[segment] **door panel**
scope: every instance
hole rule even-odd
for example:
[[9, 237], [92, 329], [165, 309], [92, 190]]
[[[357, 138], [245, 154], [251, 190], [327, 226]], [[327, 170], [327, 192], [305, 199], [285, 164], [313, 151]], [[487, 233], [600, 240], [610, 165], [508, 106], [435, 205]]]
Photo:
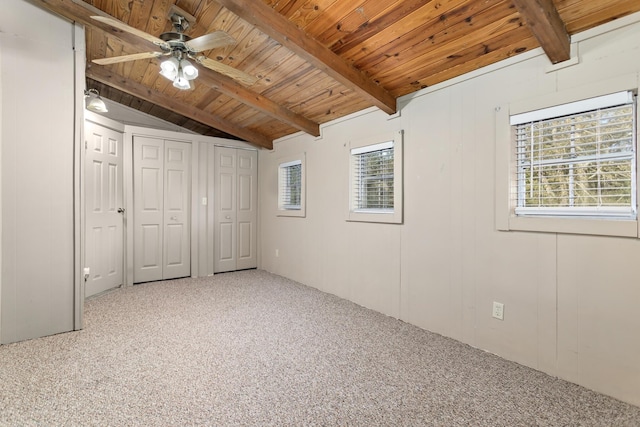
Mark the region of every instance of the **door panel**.
[[144, 166], [141, 170], [141, 177], [140, 190], [142, 191], [141, 198], [142, 202], [141, 209], [147, 213], [161, 213], [163, 201], [163, 191], [162, 172], [159, 167], [149, 168]]
[[87, 297], [121, 285], [123, 281], [123, 214], [118, 212], [118, 208], [123, 207], [122, 180], [122, 154], [123, 134], [90, 122], [85, 122], [86, 157], [85, 162], [86, 191], [91, 194], [86, 194], [86, 235], [85, 266], [90, 268], [90, 274], [86, 281], [85, 296]]
[[139, 260], [141, 261], [140, 266], [141, 270], [145, 271], [154, 270], [161, 270], [162, 265], [161, 262], [160, 253], [158, 247], [161, 237], [160, 228], [158, 224], [142, 224], [141, 229], [140, 255]]
[[167, 279], [190, 276], [190, 271], [190, 194], [191, 190], [190, 181], [190, 170], [191, 148], [190, 144], [174, 141], [165, 141], [165, 176], [164, 199], [164, 255], [163, 278]]
[[236, 224], [236, 214], [235, 210], [236, 200], [236, 166], [237, 150], [232, 148], [215, 147], [215, 181], [216, 189], [215, 193], [214, 238], [217, 242], [214, 261], [214, 272], [236, 271], [236, 253], [237, 249]]
[[163, 237], [162, 232], [163, 222], [163, 195], [164, 191], [163, 170], [164, 158], [163, 141], [152, 138], [139, 137], [135, 136], [133, 145], [134, 185], [134, 283], [163, 279], [162, 262]]
[[180, 224], [175, 225], [173, 224], [168, 224], [167, 229], [168, 241], [175, 243], [169, 246], [166, 255], [165, 253], [166, 260], [166, 264], [170, 266], [182, 265], [184, 258], [182, 252], [182, 244], [183, 226]]
[[238, 222], [238, 259], [246, 260], [252, 256], [252, 247], [251, 243], [252, 227], [252, 222]]
[[224, 223], [220, 225], [219, 230], [220, 245], [219, 246], [219, 259], [222, 261], [234, 261], [234, 256], [233, 249], [235, 245], [233, 241], [234, 231], [233, 233], [234, 228], [233, 224], [229, 223]]
[[237, 221], [239, 225], [238, 253], [237, 269], [257, 268], [257, 159], [257, 152], [245, 150], [238, 150], [238, 168], [237, 173], [239, 185]]
[[[103, 212], [103, 183], [102, 179], [103, 163], [101, 160], [92, 160], [92, 169], [88, 177], [89, 178], [93, 179], [93, 205], [91, 210], [92, 212], [101, 213]], [[86, 186], [90, 189], [92, 187]]]
[[220, 182], [219, 183], [220, 198], [219, 201], [219, 210], [222, 212], [231, 212], [234, 206], [235, 180], [235, 174], [231, 173], [227, 173], [221, 172], [218, 177]]
[[181, 212], [184, 208], [183, 204], [184, 202], [184, 184], [186, 183], [186, 179], [184, 171], [178, 170], [167, 170], [167, 195], [165, 202], [167, 211], [172, 212]]
[[[122, 258], [123, 254], [121, 253], [116, 253], [116, 251], [109, 251], [107, 255], [107, 273], [109, 276], [113, 275], [117, 273], [118, 268], [121, 268], [122, 264], [119, 262]], [[107, 237], [108, 241], [107, 243], [107, 247], [115, 247], [118, 240], [123, 238], [122, 234], [122, 230], [120, 230], [115, 226], [109, 226], [107, 231], [108, 231]]]
[[90, 277], [94, 282], [103, 278], [102, 270], [97, 265], [97, 260], [103, 259], [104, 245], [102, 241], [102, 237], [103, 227], [93, 227], [91, 230], [91, 237], [87, 236], [87, 241], [92, 240], [92, 245], [87, 247], [87, 255], [86, 260], [87, 266], [93, 265], [95, 267], [91, 269], [93, 272]]
[[238, 211], [250, 211], [252, 208], [252, 193], [253, 195], [252, 186], [253, 184], [251, 175], [239, 174], [238, 177]]

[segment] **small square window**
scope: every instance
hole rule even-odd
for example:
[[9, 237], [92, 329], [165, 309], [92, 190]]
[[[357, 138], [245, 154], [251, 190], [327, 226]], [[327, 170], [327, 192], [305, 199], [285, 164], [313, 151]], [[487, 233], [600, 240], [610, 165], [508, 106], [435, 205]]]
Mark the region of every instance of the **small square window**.
[[351, 165], [353, 176], [352, 203], [352, 210], [358, 212], [393, 212], [394, 206], [394, 141], [388, 141], [383, 143], [367, 146], [351, 150]]
[[305, 217], [305, 194], [304, 155], [300, 157], [280, 163], [278, 169], [278, 215], [283, 216], [296, 216]]
[[381, 138], [377, 138], [379, 142], [365, 141], [350, 144], [349, 158], [350, 180], [349, 220], [377, 222], [402, 223], [402, 132], [397, 132], [380, 141]]

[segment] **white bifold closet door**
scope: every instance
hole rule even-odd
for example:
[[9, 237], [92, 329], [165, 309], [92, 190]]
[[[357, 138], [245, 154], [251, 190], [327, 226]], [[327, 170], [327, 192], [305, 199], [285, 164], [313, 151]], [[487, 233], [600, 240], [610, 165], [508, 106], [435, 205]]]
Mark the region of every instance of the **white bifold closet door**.
[[88, 297], [123, 284], [123, 225], [124, 217], [122, 186], [123, 173], [122, 169], [123, 159], [123, 134], [91, 122], [85, 121], [85, 131], [86, 155], [85, 159], [86, 193], [86, 227], [85, 266], [90, 268], [90, 274], [86, 281], [85, 296]]
[[215, 147], [215, 176], [214, 229], [214, 273], [247, 269], [257, 267], [257, 151], [222, 147]]
[[146, 137], [135, 136], [133, 141], [134, 197], [134, 283], [190, 276], [190, 206], [191, 175], [190, 171], [191, 145], [187, 143]]

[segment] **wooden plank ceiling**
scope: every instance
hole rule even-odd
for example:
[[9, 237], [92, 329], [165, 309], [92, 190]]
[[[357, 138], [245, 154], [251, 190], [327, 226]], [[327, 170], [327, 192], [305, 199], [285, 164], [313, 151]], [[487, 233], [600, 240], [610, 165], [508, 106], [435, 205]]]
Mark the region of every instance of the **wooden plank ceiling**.
[[[569, 58], [569, 37], [574, 34], [640, 10], [639, 0], [215, 0], [29, 0], [34, 3], [86, 26], [87, 64], [86, 72], [88, 87], [95, 87], [105, 97], [191, 129], [202, 134], [243, 139], [261, 147], [271, 148], [274, 139], [300, 131], [318, 136], [320, 124], [375, 105], [389, 114], [395, 111], [398, 97], [444, 81], [526, 51], [542, 46], [551, 63], [561, 62]], [[193, 38], [218, 30], [225, 31], [235, 39], [236, 43], [202, 52], [208, 58], [255, 77], [255, 83], [246, 84], [197, 64], [199, 73], [194, 90], [178, 90], [159, 71], [163, 56], [98, 66], [91, 60], [145, 52], [160, 52], [160, 48], [145, 39], [90, 17], [95, 16], [113, 17], [129, 26], [156, 37], [173, 29], [168, 15], [174, 4], [195, 18], [195, 22], [184, 33]]]

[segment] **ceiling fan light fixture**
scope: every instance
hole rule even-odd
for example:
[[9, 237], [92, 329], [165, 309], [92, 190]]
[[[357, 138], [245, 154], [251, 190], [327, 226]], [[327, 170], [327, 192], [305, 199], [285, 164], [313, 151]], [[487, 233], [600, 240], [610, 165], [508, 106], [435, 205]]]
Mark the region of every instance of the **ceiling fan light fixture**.
[[160, 74], [170, 80], [174, 81], [178, 77], [180, 65], [179, 61], [175, 57], [171, 57], [161, 63], [160, 69]]
[[192, 88], [190, 80], [186, 78], [182, 69], [179, 69], [178, 75], [173, 82], [173, 86], [181, 90], [188, 90]]
[[99, 95], [99, 92], [95, 89], [90, 89], [84, 91], [85, 97], [85, 108], [90, 111], [101, 113], [105, 113], [108, 112], [106, 105]]
[[182, 70], [184, 77], [188, 80], [192, 80], [198, 77], [198, 69], [187, 60], [185, 59], [184, 59], [180, 61], [180, 67]]

